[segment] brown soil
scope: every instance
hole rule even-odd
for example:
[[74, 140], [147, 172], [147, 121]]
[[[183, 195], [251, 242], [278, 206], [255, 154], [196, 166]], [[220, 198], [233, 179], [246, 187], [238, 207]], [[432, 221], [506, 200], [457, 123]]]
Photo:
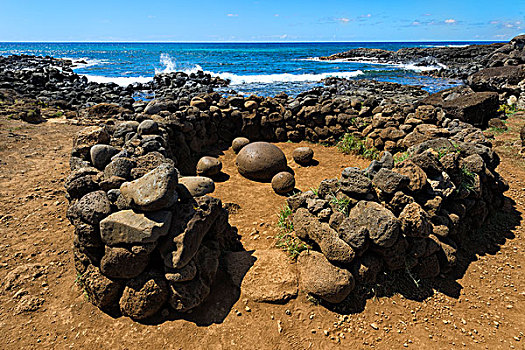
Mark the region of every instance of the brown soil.
[[[437, 291], [422, 301], [412, 301], [400, 295], [369, 299], [363, 312], [342, 316], [306, 300], [304, 294], [284, 305], [256, 303], [241, 297], [234, 297], [234, 305], [224, 306], [227, 295], [214, 296], [209, 303], [222, 310], [224, 316], [204, 322], [176, 319], [153, 325], [140, 324], [123, 317], [115, 319], [101, 312], [87, 301], [77, 286], [70, 251], [73, 229], [65, 217], [67, 202], [64, 197], [63, 182], [69, 171], [68, 162], [73, 134], [81, 128], [58, 120], [36, 125], [0, 117], [0, 298], [0, 348], [12, 349], [29, 348], [61, 348], [99, 349], [103, 348], [186, 349], [260, 348], [269, 349], [318, 349], [342, 347], [356, 349], [441, 348], [492, 349], [525, 348], [525, 275], [522, 267], [525, 262], [524, 227], [519, 226], [512, 230], [514, 238], [496, 242], [492, 251], [479, 256], [468, 267], [463, 277], [457, 280], [457, 295], [448, 295]], [[218, 184], [215, 195], [224, 201], [239, 204], [241, 209], [231, 217], [231, 223], [239, 228], [245, 249], [271, 249], [275, 243], [277, 213], [284, 204], [284, 198], [273, 193], [270, 184], [251, 182], [239, 176], [234, 167], [234, 155], [229, 149], [221, 158], [229, 180]], [[506, 230], [508, 222], [519, 221], [524, 210], [525, 186], [525, 159], [514, 144], [519, 138], [519, 127], [525, 123], [524, 116], [516, 116], [507, 122], [511, 130], [497, 136], [498, 150], [503, 160], [498, 170], [510, 183], [508, 212], [500, 217], [501, 222], [485, 228]], [[302, 190], [317, 186], [322, 179], [338, 176], [342, 168], [350, 165], [365, 166], [368, 162], [319, 145], [309, 145], [314, 148], [319, 165], [305, 169], [289, 162], [296, 174], [297, 187]], [[290, 154], [297, 144], [278, 144], [291, 160]]]

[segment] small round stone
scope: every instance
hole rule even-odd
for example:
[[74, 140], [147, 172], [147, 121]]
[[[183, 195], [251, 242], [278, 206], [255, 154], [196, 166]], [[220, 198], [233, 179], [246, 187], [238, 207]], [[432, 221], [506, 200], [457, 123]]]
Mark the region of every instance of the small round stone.
[[309, 147], [299, 147], [294, 150], [292, 155], [295, 162], [300, 165], [306, 165], [310, 164], [312, 160], [314, 155], [314, 151]]
[[232, 147], [233, 151], [237, 154], [243, 147], [250, 143], [250, 140], [244, 137], [238, 137], [234, 139], [232, 143]]
[[198, 161], [196, 169], [197, 175], [202, 176], [210, 177], [216, 175], [220, 172], [222, 168], [222, 164], [220, 160], [216, 158], [208, 156], [204, 156], [206, 157], [203, 157]]
[[286, 194], [292, 191], [295, 187], [295, 179], [293, 175], [291, 173], [287, 172], [280, 172], [273, 177], [271, 182], [273, 190], [278, 194]]

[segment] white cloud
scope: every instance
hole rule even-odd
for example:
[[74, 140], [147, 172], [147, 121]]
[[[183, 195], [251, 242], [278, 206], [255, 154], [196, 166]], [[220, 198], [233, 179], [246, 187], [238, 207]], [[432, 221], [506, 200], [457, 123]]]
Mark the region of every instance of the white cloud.
[[238, 14], [234, 14], [231, 13], [226, 15], [229, 17], [238, 17]]
[[422, 23], [416, 20], [417, 21], [413, 21], [412, 24], [412, 25], [417, 26], [421, 25]]
[[338, 21], [342, 23], [346, 23], [350, 22], [350, 19], [345, 17], [341, 18], [337, 18]]
[[365, 14], [367, 15], [362, 15], [359, 17], [364, 18], [369, 18], [373, 16], [370, 14]]
[[446, 19], [444, 22], [447, 24], [456, 24], [457, 22], [457, 20], [453, 19]]
[[279, 38], [281, 39], [285, 39], [289, 36], [286, 34], [281, 35]]
[[279, 17], [281, 15], [277, 14], [274, 14], [274, 17]]

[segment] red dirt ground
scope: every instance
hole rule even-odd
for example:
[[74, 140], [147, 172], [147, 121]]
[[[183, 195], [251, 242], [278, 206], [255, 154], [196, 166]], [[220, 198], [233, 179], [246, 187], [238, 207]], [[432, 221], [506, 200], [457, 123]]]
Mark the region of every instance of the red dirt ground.
[[[87, 301], [75, 283], [75, 274], [70, 251], [73, 229], [65, 217], [67, 202], [64, 197], [63, 182], [69, 171], [68, 160], [74, 133], [81, 128], [59, 120], [36, 125], [0, 117], [0, 282], [0, 348], [11, 349], [31, 348], [126, 349], [327, 349], [334, 348], [367, 349], [432, 348], [439, 349], [525, 349], [525, 343], [525, 255], [524, 226], [513, 229], [514, 238], [506, 241], [496, 253], [479, 256], [468, 268], [464, 276], [456, 282], [460, 285], [459, 297], [453, 297], [437, 292], [421, 302], [409, 300], [399, 295], [369, 299], [363, 312], [347, 315], [340, 315], [306, 300], [304, 294], [284, 305], [256, 303], [241, 296], [230, 309], [223, 310], [227, 316], [208, 326], [184, 319], [170, 320], [157, 325], [140, 324], [123, 317], [115, 319], [101, 312]], [[284, 204], [284, 198], [274, 194], [270, 185], [251, 182], [239, 176], [234, 167], [234, 154], [230, 149], [221, 158], [230, 180], [218, 184], [214, 195], [226, 202], [235, 202], [242, 208], [231, 217], [231, 223], [239, 228], [245, 249], [267, 249], [275, 246], [277, 213]], [[525, 123], [524, 116], [516, 115], [508, 123], [510, 131], [497, 136], [498, 151], [503, 159], [498, 171], [510, 182], [509, 205], [513, 202], [519, 220], [525, 209], [525, 158], [518, 154], [519, 127]], [[317, 186], [322, 179], [338, 176], [345, 166], [366, 166], [367, 162], [352, 156], [344, 156], [332, 148], [310, 145], [315, 151], [319, 165], [305, 169], [289, 163], [296, 173], [297, 187], [303, 190]], [[281, 147], [289, 158], [297, 144], [281, 143]], [[211, 300], [220, 305], [220, 296]]]

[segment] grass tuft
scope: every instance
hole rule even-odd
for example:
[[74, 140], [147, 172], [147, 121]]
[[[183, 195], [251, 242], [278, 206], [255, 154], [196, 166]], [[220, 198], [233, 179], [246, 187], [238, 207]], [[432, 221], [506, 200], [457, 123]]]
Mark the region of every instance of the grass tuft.
[[330, 196], [330, 203], [334, 206], [336, 210], [342, 213], [347, 216], [348, 216], [349, 212], [350, 200], [349, 198], [339, 198], [339, 200], [333, 192]]
[[277, 234], [276, 239], [277, 240], [276, 245], [279, 248], [284, 250], [292, 259], [296, 259], [301, 252], [310, 248], [306, 243], [302, 241], [293, 234], [293, 224], [290, 218], [292, 211], [288, 205], [285, 205], [280, 211], [278, 215], [278, 219], [277, 226], [280, 228], [280, 232]]
[[365, 141], [351, 134], [346, 133], [337, 144], [337, 147], [339, 151], [345, 154], [355, 154], [371, 160], [375, 160], [379, 159], [380, 151], [374, 147], [370, 148], [366, 148]]

